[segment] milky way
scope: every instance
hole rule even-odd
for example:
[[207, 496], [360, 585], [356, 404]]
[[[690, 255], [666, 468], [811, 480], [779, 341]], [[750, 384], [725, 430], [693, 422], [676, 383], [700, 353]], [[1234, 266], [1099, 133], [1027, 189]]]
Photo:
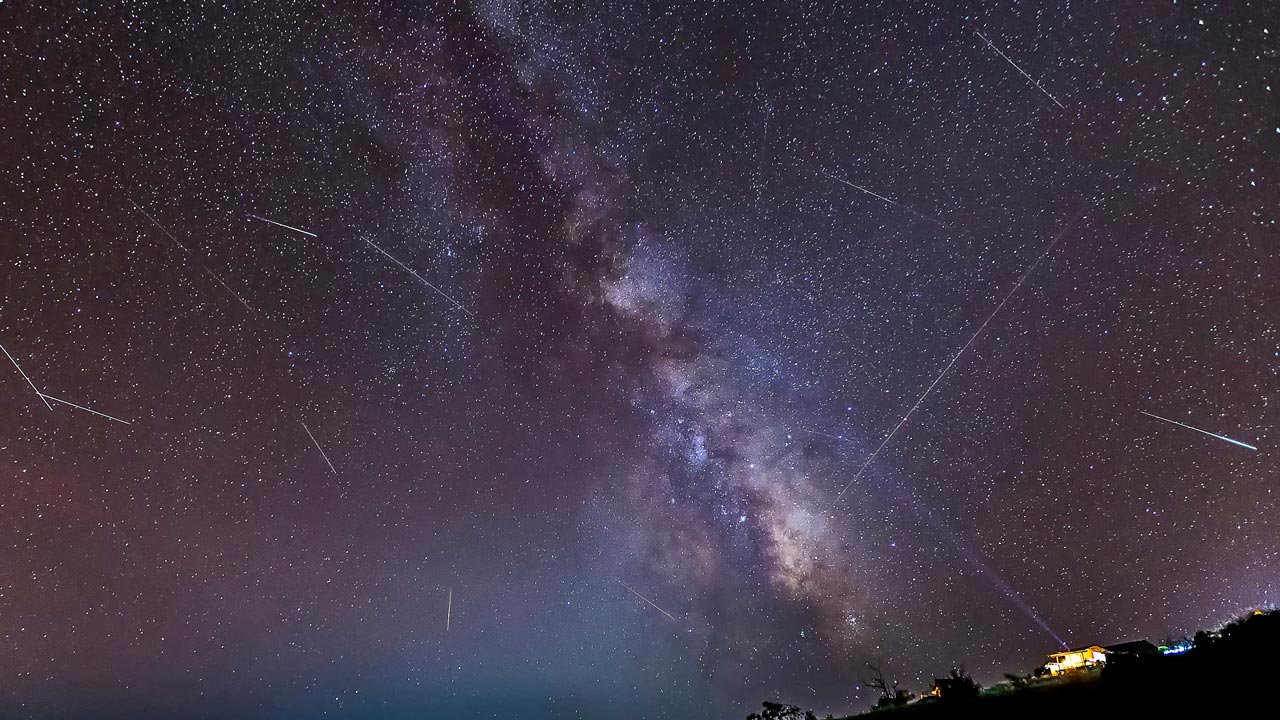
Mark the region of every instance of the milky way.
[[[0, 717], [740, 717], [772, 698], [838, 714], [868, 707], [867, 661], [913, 688], [963, 662], [984, 683], [1035, 666], [1060, 645], [1181, 635], [1278, 598], [1280, 579], [1274, 462], [1280, 375], [1276, 226], [1280, 104], [1273, 91], [1280, 17], [1268, 6], [983, 3], [957, 6], [490, 2], [97, 7], [0, 5], [5, 56], [0, 203], [0, 341], [10, 358], [0, 378]], [[1148, 413], [1226, 436], [1255, 452], [1146, 418]]]

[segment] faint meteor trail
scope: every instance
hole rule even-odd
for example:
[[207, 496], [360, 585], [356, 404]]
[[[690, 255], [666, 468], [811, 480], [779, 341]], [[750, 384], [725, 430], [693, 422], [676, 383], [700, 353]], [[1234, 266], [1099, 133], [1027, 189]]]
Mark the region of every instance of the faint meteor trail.
[[318, 442], [315, 437], [303, 421], [299, 420], [300, 423], [327, 464], [335, 476], [341, 479], [341, 477]]
[[153, 225], [159, 229], [185, 252], [189, 253], [192, 252], [171, 233], [157, 221], [144, 209], [130, 198], [127, 198], [131, 204], [149, 220]]
[[833, 509], [847, 491], [862, 475], [879, 454], [889, 443], [897, 432], [904, 426], [911, 416], [931, 393], [959, 359], [982, 333], [988, 325], [1046, 256], [1049, 254], [1076, 222], [1074, 218], [1059, 233], [1046, 248], [1024, 272], [1015, 284], [969, 339], [953, 357], [876, 449], [871, 453], [855, 475], [840, 491], [832, 502]]
[[1139, 412], [1150, 417], [1154, 418], [1199, 432], [1253, 451], [1257, 451], [1258, 447], [1220, 435], [1180, 422], [1144, 411], [1140, 410]]
[[945, 229], [949, 229], [949, 227], [939, 219], [917, 211], [909, 207], [861, 186], [852, 183], [844, 179], [821, 170], [817, 170], [817, 172], [827, 178], [838, 182], [872, 196], [893, 206], [912, 214], [918, 218], [934, 224]]
[[256, 316], [259, 313], [252, 307], [226, 283], [210, 269], [206, 267], [205, 271], [223, 287], [227, 292], [244, 306], [249, 311]]
[[446, 632], [450, 631], [451, 623], [451, 616], [452, 594], [452, 586], [450, 586], [448, 593], [446, 620]]
[[131, 425], [131, 423], [104, 413], [92, 409], [40, 392], [41, 398], [47, 400], [53, 400], [59, 403], [115, 421], [127, 425]]
[[764, 183], [765, 161], [767, 150], [769, 124], [772, 108], [767, 102], [764, 109], [766, 109], [762, 138], [758, 154], [758, 166], [756, 186], [756, 205], [760, 205]]
[[318, 237], [318, 235], [314, 233], [294, 227], [272, 220], [249, 213], [248, 216], [261, 221], [269, 223], [313, 237]]
[[374, 243], [370, 240], [366, 238], [366, 243], [417, 279], [454, 305], [458, 309], [470, 317], [474, 319], [475, 315], [438, 287], [428, 281], [416, 272]]
[[676, 618], [644, 596], [639, 593], [623, 582], [619, 581], [621, 585], [638, 598], [640, 599], [672, 620], [678, 622]]
[[18, 364], [11, 354], [0, 344], [0, 349], [8, 358], [24, 379], [50, 411], [52, 407], [48, 402], [45, 395], [38, 389]]
[[800, 431], [806, 433], [831, 439], [843, 441], [845, 439], [843, 435], [837, 436], [805, 428], [800, 428]]
[[1065, 110], [1065, 106], [1045, 90], [1040, 84], [1024, 71], [981, 33], [975, 29], [975, 33], [993, 50], [996, 52], [1028, 80], [1047, 97], [1059, 107]]

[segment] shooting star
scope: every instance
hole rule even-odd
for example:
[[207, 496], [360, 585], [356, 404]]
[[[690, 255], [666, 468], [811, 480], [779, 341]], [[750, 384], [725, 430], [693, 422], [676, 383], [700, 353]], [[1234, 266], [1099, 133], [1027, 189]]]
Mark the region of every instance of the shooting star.
[[817, 436], [841, 441], [845, 440], [844, 436], [842, 435], [837, 436], [805, 428], [798, 429], [802, 432]]
[[1150, 417], [1154, 418], [1205, 434], [1210, 436], [1236, 445], [1254, 451], [1259, 450], [1255, 446], [1220, 435], [1183, 423], [1140, 410], [1139, 412]]
[[678, 622], [676, 618], [644, 596], [639, 593], [626, 584], [619, 581], [621, 585], [634, 595], [672, 620]]
[[157, 221], [143, 208], [130, 198], [127, 198], [132, 205], [140, 212], [156, 227], [183, 250], [188, 253], [192, 252], [171, 233]]
[[300, 423], [325, 461], [335, 476], [341, 479], [341, 477], [312, 433], [303, 421], [299, 420]]
[[40, 392], [41, 399], [50, 400], [87, 412], [127, 425], [132, 425], [129, 422], [89, 408]]
[[861, 186], [852, 183], [842, 178], [830, 174], [818, 169], [818, 173], [831, 180], [838, 182], [872, 196], [891, 205], [907, 212], [921, 219], [939, 226], [939, 227], [946, 229], [950, 228], [939, 219], [917, 211], [911, 208]]
[[316, 446], [316, 450], [320, 450], [320, 457], [324, 457], [325, 464], [329, 465], [329, 469], [333, 471], [334, 478], [342, 479], [342, 475], [338, 475], [338, 469], [333, 467], [333, 462], [329, 462], [329, 456], [325, 455], [324, 448], [320, 447], [320, 443], [316, 441], [316, 437], [307, 426], [301, 419], [297, 421], [302, 424], [302, 429], [307, 431], [307, 438], [311, 438], [311, 445]]
[[758, 207], [760, 205], [764, 182], [765, 168], [768, 146], [769, 123], [771, 118], [772, 107], [767, 103], [765, 105], [765, 114], [762, 138], [758, 154], [758, 166], [756, 186], [756, 203]]
[[11, 354], [0, 344], [0, 349], [8, 358], [24, 379], [46, 406], [51, 411], [53, 407], [49, 404], [44, 395], [34, 384], [18, 364]]
[[1010, 290], [969, 339], [953, 357], [880, 444], [869, 456], [854, 476], [840, 491], [832, 502], [833, 509], [847, 491], [862, 475], [879, 454], [889, 443], [960, 358], [983, 332], [991, 321], [1023, 284], [1027, 278], [1053, 249], [1071, 228], [1079, 215], [1062, 229], [1046, 248], [1026, 270]]
[[470, 317], [474, 319], [475, 315], [438, 287], [428, 281], [412, 269], [388, 253], [370, 240], [366, 238], [366, 243], [417, 279], [454, 305], [458, 309]]
[[1045, 90], [1040, 84], [1024, 71], [988, 39], [975, 29], [975, 33], [993, 50], [996, 52], [1029, 81], [1041, 92], [1059, 107], [1065, 110], [1065, 106]]
[[446, 620], [446, 632], [450, 631], [451, 623], [451, 616], [452, 594], [452, 586], [450, 586], [448, 593]]
[[259, 313], [252, 307], [226, 283], [210, 269], [206, 267], [206, 272], [214, 279], [233, 297], [238, 301], [250, 312], [256, 316]]
[[312, 237], [319, 237], [316, 234], [311, 232], [294, 227], [272, 220], [249, 213], [248, 216], [258, 220], [276, 225]]

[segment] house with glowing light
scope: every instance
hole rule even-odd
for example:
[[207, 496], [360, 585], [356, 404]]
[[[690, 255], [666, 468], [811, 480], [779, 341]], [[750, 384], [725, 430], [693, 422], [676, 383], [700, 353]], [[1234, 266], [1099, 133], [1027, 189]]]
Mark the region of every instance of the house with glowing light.
[[1067, 650], [1049, 655], [1050, 661], [1045, 666], [1051, 675], [1060, 675], [1090, 668], [1104, 664], [1106, 659], [1106, 650], [1100, 646], [1095, 645], [1086, 647]]
[[1156, 646], [1145, 640], [1138, 640], [1106, 646], [1093, 645], [1051, 654], [1049, 663], [1044, 666], [1050, 674], [1056, 676], [1104, 666], [1109, 657], [1126, 656], [1139, 657], [1157, 655], [1162, 653]]

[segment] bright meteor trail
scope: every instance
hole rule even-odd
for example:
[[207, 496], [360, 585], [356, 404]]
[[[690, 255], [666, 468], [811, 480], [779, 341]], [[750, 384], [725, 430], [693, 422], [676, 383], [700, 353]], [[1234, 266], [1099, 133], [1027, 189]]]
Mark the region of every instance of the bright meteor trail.
[[311, 232], [287, 225], [279, 222], [255, 215], [250, 213], [249, 217], [265, 222], [269, 223], [313, 237], [319, 237], [316, 234]]
[[832, 506], [838, 503], [847, 490], [858, 480], [878, 455], [887, 445], [960, 358], [982, 333], [990, 322], [1016, 292], [1035, 269], [1053, 249], [1076, 221], [1074, 219], [1065, 226], [1036, 260], [1032, 263], [986, 319], [964, 345], [953, 357], [876, 449], [871, 453], [852, 479], [842, 488], [833, 501]]
[[127, 425], [132, 425], [129, 422], [96, 410], [73, 403], [66, 400], [39, 392], [41, 399], [46, 401], [51, 400], [92, 414], [97, 415], [116, 422]]
[[1183, 423], [1140, 410], [1139, 412], [1150, 417], [1154, 418], [1199, 432], [1253, 451], [1258, 451], [1257, 447], [1220, 435]]
[[0, 346], [0, 351], [2, 351], [22, 376], [49, 410], [52, 410], [52, 406], [50, 406], [45, 396], [34, 384], [18, 364], [11, 354], [2, 346]]
[[975, 29], [975, 32], [990, 48], [996, 52], [1046, 96], [1059, 107], [1065, 110], [1065, 106], [1049, 93], [1035, 80], [1014, 62], [989, 40]]
[[428, 281], [411, 268], [387, 252], [379, 246], [366, 238], [366, 243], [400, 267], [409, 273], [415, 278], [447, 300], [451, 303], [458, 309], [470, 317], [475, 318], [474, 314], [438, 287]]
[[327, 464], [335, 476], [340, 479], [341, 477], [332, 463], [306, 424], [300, 420], [300, 423]]

